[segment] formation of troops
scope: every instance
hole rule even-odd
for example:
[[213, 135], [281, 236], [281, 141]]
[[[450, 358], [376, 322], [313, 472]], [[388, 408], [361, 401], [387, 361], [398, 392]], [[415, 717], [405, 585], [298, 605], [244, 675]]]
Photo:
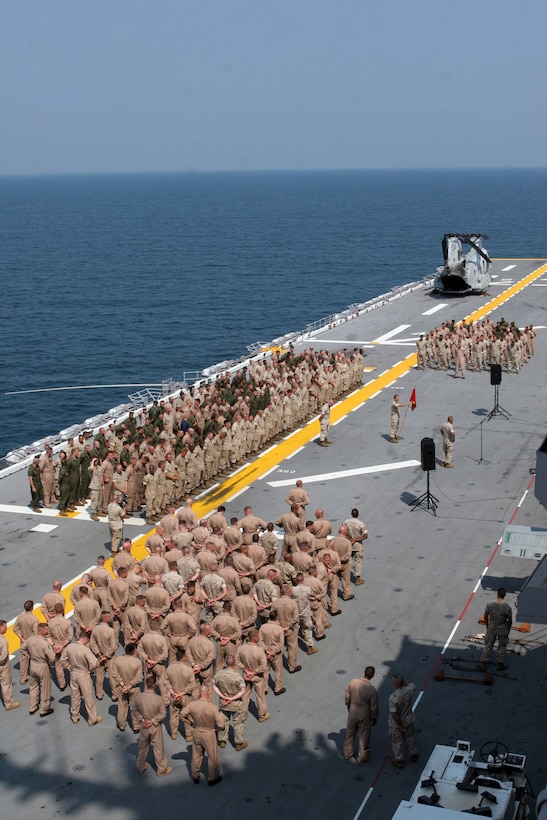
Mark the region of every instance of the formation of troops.
[[[300, 482], [287, 494], [288, 511], [268, 523], [246, 506], [243, 517], [227, 520], [225, 507], [199, 522], [192, 507], [192, 497], [319, 412], [321, 420], [320, 444], [328, 445], [328, 420], [332, 401], [362, 384], [363, 350], [331, 352], [307, 350], [296, 356], [291, 348], [286, 354], [252, 362], [238, 372], [130, 414], [122, 424], [101, 429], [92, 442], [87, 432], [70, 441], [55, 461], [51, 446], [28, 470], [33, 510], [58, 505], [62, 516], [89, 500], [94, 521], [108, 516], [113, 557], [112, 572], [105, 568], [105, 556], [98, 556], [96, 567], [70, 592], [74, 616], [69, 620], [59, 580], [41, 603], [42, 622], [33, 614], [34, 603], [27, 600], [13, 627], [21, 642], [20, 684], [29, 683], [29, 713], [51, 714], [52, 675], [59, 690], [70, 687], [70, 718], [76, 724], [84, 716], [91, 727], [102, 721], [95, 704], [108, 695], [117, 705], [117, 728], [138, 733], [137, 770], [146, 771], [148, 751], [152, 746], [158, 777], [171, 773], [164, 747], [164, 728], [176, 740], [181, 729], [192, 750], [191, 778], [199, 784], [205, 756], [209, 786], [221, 782], [219, 752], [229, 741], [231, 723], [234, 749], [245, 750], [245, 722], [251, 712], [261, 724], [270, 718], [267, 702], [270, 687], [275, 697], [286, 693], [286, 675], [300, 672], [299, 653], [314, 655], [331, 625], [330, 618], [340, 615], [339, 597], [348, 602], [355, 597], [351, 587], [363, 585], [362, 566], [367, 529], [354, 508], [336, 534], [321, 508], [310, 521], [305, 514], [310, 498]], [[417, 368], [454, 369], [454, 378], [498, 364], [515, 374], [535, 351], [535, 330], [531, 325], [522, 330], [502, 319], [495, 325], [489, 318], [479, 324], [447, 322], [417, 340]], [[344, 756], [365, 763], [369, 756], [370, 731], [378, 716], [377, 693], [371, 682], [376, 670], [370, 666], [345, 689], [348, 714]], [[414, 685], [395, 673], [387, 720], [395, 767], [403, 766], [405, 745], [411, 762], [419, 756], [413, 738]], [[123, 518], [142, 509], [155, 530], [146, 543], [148, 556], [138, 564], [131, 552], [131, 540], [122, 541]], [[0, 621], [0, 681], [6, 710], [21, 706], [13, 697], [5, 621]], [[399, 398], [394, 396], [391, 441], [397, 440]], [[443, 452], [444, 466], [451, 466], [451, 458]], [[283, 531], [281, 545], [275, 528]]]
[[362, 383], [364, 355], [361, 349], [337, 351], [307, 349], [298, 355], [292, 350], [251, 362], [233, 375], [222, 375], [214, 382], [183, 392], [173, 401], [155, 401], [151, 407], [129, 415], [123, 423], [100, 429], [94, 439], [86, 432], [70, 440], [55, 460], [52, 447], [46, 445], [43, 456], [36, 456], [28, 472], [31, 492], [31, 505], [35, 512], [58, 505], [62, 516], [66, 516], [90, 498], [92, 519], [107, 517], [108, 506], [116, 492], [126, 499], [125, 514], [136, 513], [146, 504], [146, 522], [155, 523], [169, 503], [179, 503], [185, 496], [210, 487], [213, 483], [304, 422], [329, 406], [334, 398], [342, 396]]
[[519, 373], [521, 368], [535, 352], [535, 342], [536, 332], [532, 324], [521, 330], [512, 322], [508, 323], [503, 317], [495, 325], [489, 317], [483, 321], [458, 324], [454, 321], [446, 322], [418, 339], [416, 343], [418, 369], [432, 368], [436, 370], [454, 368], [454, 377], [465, 377], [466, 368], [476, 372], [487, 369], [493, 364], [504, 366], [508, 373]]
[[[286, 510], [269, 523], [246, 506], [243, 517], [227, 519], [224, 506], [198, 522], [190, 495], [179, 510], [170, 504], [146, 543], [147, 556], [139, 563], [133, 556], [131, 539], [124, 540], [108, 571], [104, 556], [98, 557], [96, 566], [73, 587], [69, 598], [74, 611], [69, 619], [60, 579], [43, 595], [38, 618], [29, 599], [13, 625], [21, 643], [19, 671], [21, 685], [29, 685], [29, 714], [52, 715], [52, 682], [61, 692], [70, 687], [70, 718], [75, 725], [84, 717], [90, 727], [102, 722], [96, 703], [107, 697], [117, 704], [116, 728], [138, 734], [137, 770], [142, 773], [148, 768], [147, 753], [152, 746], [158, 777], [171, 773], [164, 745], [165, 727], [174, 741], [182, 728], [186, 741], [192, 744], [192, 776], [195, 783], [200, 781], [203, 759], [207, 757], [207, 782], [212, 786], [220, 782], [219, 749], [227, 745], [231, 723], [235, 750], [248, 748], [243, 729], [250, 713], [261, 723], [270, 719], [266, 700], [286, 693], [287, 676], [302, 671], [299, 655], [314, 656], [331, 625], [330, 618], [342, 615], [339, 602], [355, 599], [353, 589], [363, 584], [363, 553], [368, 531], [354, 508], [335, 534], [323, 510], [317, 509], [310, 519], [305, 515], [311, 499], [299, 480], [286, 496]], [[14, 700], [4, 620], [0, 624], [0, 664], [3, 701], [7, 709], [17, 709], [21, 703]]]

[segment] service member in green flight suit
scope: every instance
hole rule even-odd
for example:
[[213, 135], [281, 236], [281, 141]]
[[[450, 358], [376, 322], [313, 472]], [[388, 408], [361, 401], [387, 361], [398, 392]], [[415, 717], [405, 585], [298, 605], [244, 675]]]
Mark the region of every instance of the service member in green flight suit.
[[41, 513], [40, 502], [44, 502], [44, 495], [39, 464], [40, 458], [37, 454], [33, 459], [32, 463], [28, 470], [28, 474], [31, 493], [31, 506], [34, 511]]
[[60, 460], [59, 479], [59, 486], [60, 498], [59, 505], [60, 515], [65, 517], [68, 513], [70, 484], [69, 479], [69, 471], [67, 467], [67, 457], [65, 452], [61, 451], [59, 455]]

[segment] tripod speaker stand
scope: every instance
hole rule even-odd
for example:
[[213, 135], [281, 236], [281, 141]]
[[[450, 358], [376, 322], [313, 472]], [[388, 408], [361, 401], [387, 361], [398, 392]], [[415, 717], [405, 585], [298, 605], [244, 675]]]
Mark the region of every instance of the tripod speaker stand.
[[485, 421], [489, 421], [496, 416], [502, 416], [507, 419], [512, 415], [499, 404], [499, 388], [502, 378], [502, 374], [501, 365], [492, 363], [490, 371], [490, 379], [491, 383], [494, 387], [494, 406], [488, 415]]
[[435, 444], [433, 439], [424, 437], [421, 441], [421, 466], [423, 471], [427, 472], [427, 484], [426, 492], [414, 501], [411, 506], [411, 512], [419, 507], [424, 509], [431, 510], [436, 517], [436, 511], [439, 501], [430, 491], [430, 472], [435, 470]]

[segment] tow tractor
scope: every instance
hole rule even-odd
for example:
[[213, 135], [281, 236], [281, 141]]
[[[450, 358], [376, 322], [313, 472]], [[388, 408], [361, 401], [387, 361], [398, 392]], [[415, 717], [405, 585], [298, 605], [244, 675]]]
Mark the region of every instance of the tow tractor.
[[419, 782], [409, 800], [401, 802], [391, 820], [461, 820], [463, 814], [489, 817], [495, 820], [523, 820], [529, 816], [528, 795], [532, 793], [525, 773], [526, 756], [510, 752], [507, 747], [499, 741], [491, 741], [483, 744], [479, 751], [479, 759], [475, 760], [475, 753], [469, 741], [458, 740], [456, 746], [437, 745], [426, 764]]

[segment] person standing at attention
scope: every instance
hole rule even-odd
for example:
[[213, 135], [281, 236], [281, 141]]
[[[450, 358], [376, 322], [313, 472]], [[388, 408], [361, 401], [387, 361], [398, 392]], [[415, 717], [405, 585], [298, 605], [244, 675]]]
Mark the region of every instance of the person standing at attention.
[[398, 434], [400, 419], [400, 408], [409, 406], [410, 402], [404, 403], [400, 403], [400, 396], [395, 393], [391, 406], [391, 418], [390, 441], [392, 443], [397, 443], [400, 438]]
[[14, 710], [20, 706], [20, 702], [13, 700], [12, 678], [12, 674], [10, 662], [9, 645], [5, 635], [7, 628], [7, 623], [3, 618], [0, 622], [0, 688], [5, 710], [8, 711]]
[[320, 415], [320, 440], [319, 442], [320, 446], [329, 446], [332, 442], [329, 441], [328, 434], [330, 427], [330, 410], [333, 405], [333, 401], [329, 399], [322, 407]]
[[345, 691], [345, 701], [348, 711], [347, 726], [343, 752], [345, 760], [350, 760], [354, 754], [354, 740], [357, 733], [358, 736], [357, 764], [365, 763], [369, 760], [370, 750], [370, 740], [371, 726], [376, 724], [379, 712], [377, 692], [371, 681], [375, 674], [375, 667], [367, 666], [364, 671], [364, 677], [351, 680]]
[[31, 465], [28, 469], [28, 475], [31, 493], [31, 503], [30, 505], [34, 512], [41, 513], [40, 504], [44, 502], [44, 494], [39, 463], [41, 458], [36, 454]]
[[453, 417], [449, 416], [446, 422], [442, 425], [440, 429], [443, 439], [442, 459], [441, 464], [446, 468], [453, 468], [452, 460], [454, 448], [455, 437], [455, 433], [453, 425]]
[[490, 657], [494, 645], [497, 639], [497, 669], [501, 671], [507, 668], [505, 661], [506, 649], [512, 622], [512, 614], [511, 607], [505, 601], [506, 592], [505, 588], [499, 587], [496, 601], [488, 603], [485, 610], [484, 618], [487, 629], [485, 639], [485, 647], [477, 666], [480, 671], [486, 671], [486, 664]]
[[389, 736], [393, 753], [392, 764], [398, 768], [404, 768], [404, 751], [405, 743], [409, 755], [410, 761], [415, 762], [418, 758], [418, 752], [414, 740], [414, 718], [412, 707], [416, 688], [414, 684], [405, 682], [404, 677], [399, 674], [393, 674], [392, 681], [394, 691], [389, 698], [389, 709], [388, 722]]

